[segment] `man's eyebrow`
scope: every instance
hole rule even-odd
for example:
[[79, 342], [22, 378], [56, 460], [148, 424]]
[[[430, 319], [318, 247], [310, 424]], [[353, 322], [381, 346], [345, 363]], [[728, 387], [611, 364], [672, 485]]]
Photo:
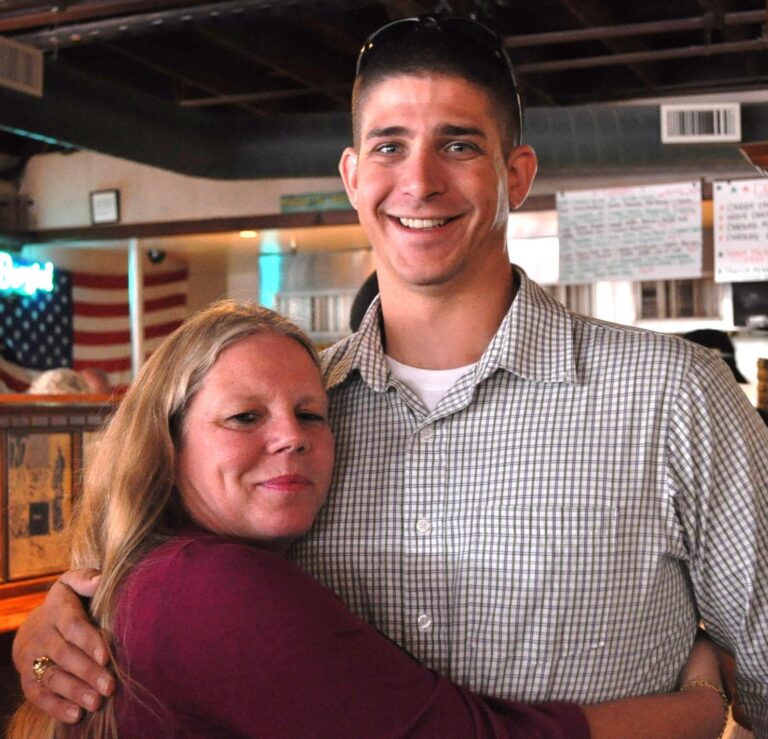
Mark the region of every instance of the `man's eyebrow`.
[[443, 124], [438, 129], [438, 134], [446, 136], [472, 136], [484, 139], [487, 138], [486, 132], [477, 127], [471, 126], [463, 126], [452, 124]]
[[[483, 129], [472, 126], [464, 126], [446, 123], [438, 126], [437, 133], [442, 136], [466, 136], [486, 139], [487, 135]], [[396, 126], [378, 127], [370, 129], [365, 136], [366, 140], [371, 139], [393, 137], [407, 137], [411, 135], [411, 131], [405, 126], [398, 125]]]
[[409, 131], [405, 126], [391, 126], [387, 127], [374, 128], [368, 131], [365, 137], [367, 139], [391, 137], [400, 137], [408, 135]]

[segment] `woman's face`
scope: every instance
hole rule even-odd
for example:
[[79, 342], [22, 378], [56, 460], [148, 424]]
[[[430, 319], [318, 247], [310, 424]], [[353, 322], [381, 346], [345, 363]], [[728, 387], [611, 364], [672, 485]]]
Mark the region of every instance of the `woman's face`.
[[307, 531], [325, 500], [333, 466], [333, 441], [327, 418], [327, 402], [319, 371], [305, 349], [294, 339], [268, 334], [249, 336], [223, 351], [203, 382], [187, 411], [177, 462], [176, 485], [189, 514], [202, 527], [221, 534], [257, 541], [267, 548], [282, 552], [292, 540]]

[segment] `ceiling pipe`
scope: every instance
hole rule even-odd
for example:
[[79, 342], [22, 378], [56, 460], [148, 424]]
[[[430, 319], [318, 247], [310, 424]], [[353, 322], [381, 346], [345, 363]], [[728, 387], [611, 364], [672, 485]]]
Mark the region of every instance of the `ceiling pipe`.
[[[46, 60], [46, 92], [42, 99], [0, 88], [0, 128], [48, 140], [65, 147], [87, 149], [191, 176], [233, 180], [336, 175], [339, 155], [351, 141], [351, 121], [348, 113], [303, 114], [262, 117], [212, 116], [203, 111], [181, 107], [68, 69], [61, 61]], [[658, 107], [596, 105], [568, 108], [532, 108], [526, 113], [525, 138], [539, 153], [542, 171], [551, 174], [588, 171], [596, 173], [667, 172], [674, 170], [696, 178], [712, 171], [754, 173], [735, 145], [661, 145]], [[768, 140], [768, 104], [746, 104], [742, 106], [743, 142]]]

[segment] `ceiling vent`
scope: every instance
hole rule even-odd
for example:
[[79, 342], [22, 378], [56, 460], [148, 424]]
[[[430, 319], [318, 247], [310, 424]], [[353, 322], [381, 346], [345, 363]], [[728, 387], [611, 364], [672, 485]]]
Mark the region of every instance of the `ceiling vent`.
[[666, 144], [691, 143], [737, 142], [741, 140], [740, 103], [712, 103], [710, 104], [689, 104], [661, 105], [661, 141]]
[[0, 85], [24, 93], [38, 97], [43, 97], [43, 52], [36, 48], [0, 37]]

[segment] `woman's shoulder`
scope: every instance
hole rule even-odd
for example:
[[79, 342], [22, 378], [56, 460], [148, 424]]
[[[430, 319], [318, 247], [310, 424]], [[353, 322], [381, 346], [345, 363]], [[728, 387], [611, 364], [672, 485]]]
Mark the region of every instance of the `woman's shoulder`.
[[130, 606], [132, 611], [140, 610], [154, 615], [172, 609], [180, 613], [186, 606], [195, 607], [187, 613], [187, 618], [201, 618], [215, 603], [215, 613], [225, 613], [230, 606], [241, 608], [262, 603], [267, 593], [272, 608], [279, 610], [306, 598], [337, 601], [337, 597], [296, 566], [283, 558], [245, 542], [197, 529], [182, 531], [153, 550], [129, 575], [122, 590], [121, 604]]
[[[359, 627], [359, 621], [334, 594], [294, 565], [280, 557], [250, 545], [205, 532], [186, 531], [165, 542], [146, 557], [128, 577], [120, 596], [115, 627], [117, 636], [134, 661], [152, 652], [152, 645], [163, 644], [184, 654], [193, 643], [197, 654], [203, 655], [210, 649], [222, 652], [225, 643], [233, 654], [247, 642], [260, 651], [260, 658], [268, 660], [273, 643], [279, 643], [289, 632], [324, 633], [338, 629]], [[259, 634], [259, 644], [253, 644], [254, 634]], [[187, 655], [188, 662], [198, 658], [193, 655]]]
[[198, 529], [190, 528], [181, 531], [157, 547], [137, 566], [130, 579], [139, 583], [172, 576], [176, 582], [200, 579], [212, 587], [218, 582], [215, 575], [224, 574], [228, 577], [224, 588], [231, 589], [235, 580], [247, 579], [251, 581], [266, 578], [270, 580], [294, 579], [305, 580], [308, 576], [296, 567], [279, 556], [246, 542]]

